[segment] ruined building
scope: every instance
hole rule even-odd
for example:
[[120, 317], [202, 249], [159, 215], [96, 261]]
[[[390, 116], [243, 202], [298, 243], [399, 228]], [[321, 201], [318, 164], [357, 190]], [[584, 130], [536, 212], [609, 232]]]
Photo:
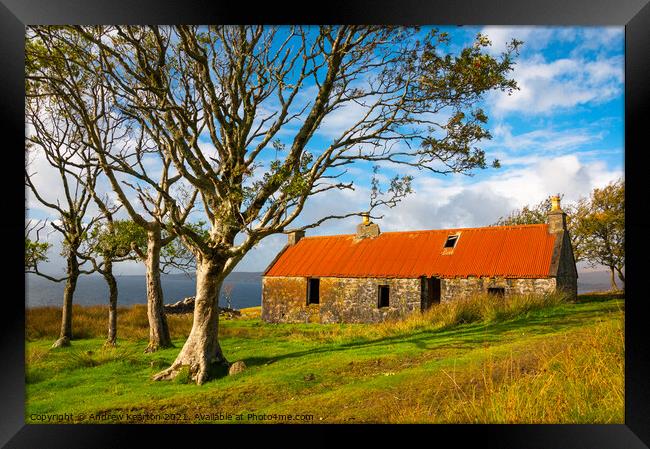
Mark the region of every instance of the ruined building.
[[575, 297], [577, 290], [577, 272], [566, 224], [566, 214], [561, 210], [559, 197], [553, 197], [546, 224], [380, 233], [379, 227], [365, 216], [363, 223], [358, 225], [356, 234], [344, 235], [305, 237], [303, 232], [290, 233], [287, 244], [263, 274], [262, 317], [266, 322], [377, 322], [424, 310], [440, 302], [451, 301], [479, 292], [506, 296], [514, 294], [543, 293], [563, 290]]

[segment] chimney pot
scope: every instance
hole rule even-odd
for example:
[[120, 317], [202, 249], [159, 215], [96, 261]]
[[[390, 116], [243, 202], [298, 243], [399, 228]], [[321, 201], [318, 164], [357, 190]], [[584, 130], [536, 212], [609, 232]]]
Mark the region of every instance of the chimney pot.
[[361, 224], [357, 225], [356, 239], [360, 239], [377, 237], [381, 233], [378, 224], [371, 222], [369, 218], [369, 213], [361, 213], [363, 220]]
[[552, 196], [551, 199], [552, 206], [551, 207], [551, 211], [557, 211], [561, 210], [560, 203], [560, 195], [558, 194], [559, 195]]
[[288, 243], [289, 245], [293, 245], [295, 244], [305, 236], [305, 231], [303, 230], [299, 230], [288, 233]]
[[566, 222], [566, 213], [561, 209], [560, 204], [560, 194], [551, 197], [551, 208], [547, 215], [548, 229], [550, 233], [556, 233], [566, 231], [567, 227]]

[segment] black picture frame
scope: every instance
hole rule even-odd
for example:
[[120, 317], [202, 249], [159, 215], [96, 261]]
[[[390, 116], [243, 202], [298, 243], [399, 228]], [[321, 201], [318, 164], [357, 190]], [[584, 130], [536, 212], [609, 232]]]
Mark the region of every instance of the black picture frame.
[[[225, 436], [247, 442], [251, 435], [247, 426], [209, 426], [25, 425], [24, 338], [25, 320], [20, 295], [24, 295], [24, 273], [19, 263], [22, 222], [19, 209], [24, 207], [24, 186], [20, 167], [25, 161], [19, 150], [24, 144], [24, 34], [26, 25], [45, 24], [88, 24], [253, 23], [276, 24], [301, 23], [309, 24], [332, 23], [519, 25], [625, 25], [625, 122], [626, 240], [627, 264], [625, 336], [626, 340], [625, 425], [484, 425], [374, 426], [370, 434], [365, 426], [258, 426], [253, 435], [282, 445], [304, 441], [304, 432], [319, 433], [319, 442], [335, 444], [361, 434], [381, 437], [399, 434], [407, 444], [423, 440], [435, 445], [474, 446], [509, 448], [641, 448], [650, 446], [650, 345], [645, 343], [648, 339], [644, 270], [647, 266], [649, 221], [645, 216], [647, 187], [645, 174], [650, 96], [650, 6], [647, 0], [554, 0], [543, 2], [528, 0], [419, 1], [415, 0], [326, 2], [309, 10], [306, 2], [225, 2], [193, 0], [100, 1], [96, 0], [0, 0], [0, 115], [5, 129], [0, 144], [5, 169], [1, 177], [4, 211], [0, 226], [4, 244], [2, 305], [0, 311], [0, 374], [0, 446], [37, 448], [122, 447], [133, 445], [143, 436], [151, 447], [156, 440], [165, 442], [163, 448], [182, 440], [187, 448], [204, 436], [211, 446], [227, 444]], [[419, 434], [417, 441], [411, 435], [415, 430]]]

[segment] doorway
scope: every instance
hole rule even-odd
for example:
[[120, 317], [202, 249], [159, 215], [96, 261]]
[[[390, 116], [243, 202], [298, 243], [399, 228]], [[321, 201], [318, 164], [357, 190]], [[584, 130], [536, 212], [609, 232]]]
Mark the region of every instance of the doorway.
[[422, 278], [422, 311], [428, 310], [432, 305], [440, 303], [441, 293], [441, 279], [434, 277], [427, 278]]

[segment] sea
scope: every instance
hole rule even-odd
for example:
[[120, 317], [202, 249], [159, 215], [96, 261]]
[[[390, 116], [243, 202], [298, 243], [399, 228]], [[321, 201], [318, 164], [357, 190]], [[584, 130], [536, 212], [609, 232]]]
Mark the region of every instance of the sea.
[[[235, 309], [257, 306], [261, 304], [261, 273], [247, 272], [232, 272], [224, 282], [224, 288], [227, 284], [232, 286], [231, 299], [231, 307]], [[61, 306], [64, 287], [64, 282], [58, 283], [33, 274], [27, 274], [26, 279], [25, 290], [25, 304], [27, 308], [46, 306]], [[108, 288], [104, 279], [98, 275], [79, 276], [73, 300], [74, 304], [85, 305], [97, 305], [108, 304]], [[196, 278], [192, 275], [180, 274], [161, 275], [164, 303], [171, 304], [190, 296], [194, 296], [196, 291]], [[144, 275], [122, 275], [116, 277], [118, 288], [118, 306], [127, 306], [137, 304], [146, 304], [146, 284]], [[225, 289], [222, 288], [219, 303], [222, 307], [226, 306]]]
[[[231, 300], [231, 307], [235, 309], [258, 306], [261, 304], [261, 272], [233, 272], [226, 279], [224, 285], [232, 285]], [[26, 288], [25, 303], [27, 308], [46, 306], [61, 306], [64, 284], [53, 282], [33, 274], [27, 274], [26, 279]], [[83, 305], [96, 305], [107, 304], [108, 289], [103, 278], [97, 275], [88, 275], [79, 277], [73, 303]], [[137, 304], [146, 304], [146, 290], [145, 277], [141, 275], [123, 275], [116, 277], [118, 285], [118, 306], [125, 306]], [[187, 274], [169, 274], [161, 276], [164, 300], [165, 304], [171, 304], [195, 294], [195, 277]], [[597, 291], [604, 291], [609, 289], [609, 273], [603, 271], [579, 272], [578, 283], [578, 293]], [[222, 307], [226, 305], [226, 298], [222, 289], [219, 303]]]

